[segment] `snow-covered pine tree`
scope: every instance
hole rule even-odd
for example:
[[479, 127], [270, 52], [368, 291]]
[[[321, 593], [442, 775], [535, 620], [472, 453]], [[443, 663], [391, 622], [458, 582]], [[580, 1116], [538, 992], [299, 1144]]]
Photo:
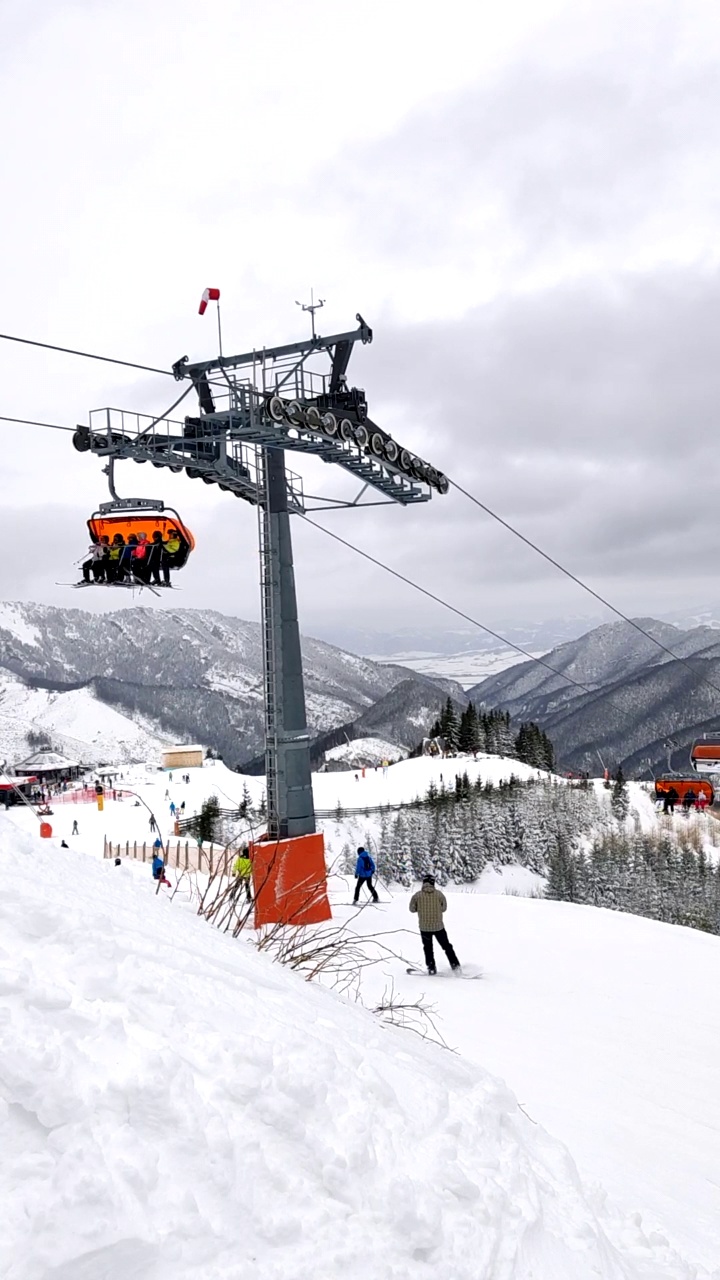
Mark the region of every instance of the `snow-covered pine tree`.
[[454, 705], [449, 695], [440, 718], [442, 736], [444, 737], [448, 748], [452, 751], [458, 751], [459, 735], [459, 719]]
[[617, 820], [621, 822], [625, 821], [629, 812], [629, 798], [623, 771], [621, 766], [618, 767], [612, 789], [611, 804], [613, 813]]
[[473, 753], [480, 749], [479, 724], [477, 712], [474, 705], [471, 701], [461, 714], [459, 727], [458, 742], [459, 750], [468, 753]]

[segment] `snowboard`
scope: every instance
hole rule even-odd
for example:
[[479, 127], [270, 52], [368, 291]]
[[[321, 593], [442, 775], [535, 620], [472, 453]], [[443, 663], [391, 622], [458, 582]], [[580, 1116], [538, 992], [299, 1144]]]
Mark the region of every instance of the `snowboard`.
[[451, 978], [457, 980], [478, 980], [482, 978], [483, 974], [481, 970], [475, 966], [462, 966], [460, 970], [456, 971], [449, 969], [444, 969], [438, 970], [436, 974], [429, 974], [425, 968], [413, 967], [407, 967], [406, 974], [413, 976], [419, 976], [427, 978]]

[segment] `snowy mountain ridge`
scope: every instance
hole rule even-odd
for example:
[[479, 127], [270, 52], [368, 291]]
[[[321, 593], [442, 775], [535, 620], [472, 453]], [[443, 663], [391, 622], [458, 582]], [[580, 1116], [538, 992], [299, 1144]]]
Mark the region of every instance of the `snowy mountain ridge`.
[[[259, 625], [210, 611], [187, 610], [159, 611], [135, 607], [105, 615], [39, 605], [3, 603], [0, 607], [0, 669], [9, 674], [0, 698], [0, 753], [15, 753], [14, 725], [27, 716], [26, 729], [48, 730], [59, 743], [62, 733], [87, 743], [82, 760], [137, 758], [136, 750], [155, 755], [164, 740], [198, 740], [219, 750], [232, 765], [256, 755], [263, 743], [262, 647]], [[399, 667], [380, 665], [305, 636], [302, 643], [309, 729], [314, 735], [356, 720], [408, 677], [424, 692], [426, 704], [437, 708], [449, 692], [462, 698], [460, 686], [451, 681], [435, 682]], [[68, 696], [72, 690], [86, 690], [75, 702], [82, 707], [83, 733], [61, 725]], [[19, 680], [34, 694], [43, 689], [54, 695], [55, 714], [50, 714], [50, 700], [28, 695], [23, 707]], [[67, 716], [75, 719], [79, 711], [67, 702]], [[115, 746], [115, 734], [126, 747]]]
[[684, 631], [650, 617], [635, 620], [671, 654], [624, 621], [606, 624], [545, 654], [545, 661], [560, 674], [556, 675], [537, 663], [525, 662], [485, 680], [466, 692], [475, 703], [507, 708], [514, 717], [538, 721], [553, 740], [559, 762], [566, 767], [594, 771], [600, 758], [613, 768], [620, 762], [627, 773], [660, 772], [668, 767], [668, 749], [672, 768], [687, 769], [690, 742], [698, 733], [718, 731], [717, 693], [713, 686], [720, 687], [720, 635], [715, 627], [705, 625]]

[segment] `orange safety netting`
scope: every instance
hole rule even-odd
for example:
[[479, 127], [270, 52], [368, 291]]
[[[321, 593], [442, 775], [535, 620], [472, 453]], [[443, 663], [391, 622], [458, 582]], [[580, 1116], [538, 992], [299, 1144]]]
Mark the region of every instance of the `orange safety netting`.
[[249, 854], [251, 859], [255, 904], [255, 927], [268, 924], [304, 925], [317, 923], [333, 918], [327, 895], [327, 875], [322, 832], [309, 835], [282, 840], [257, 842], [250, 845]]

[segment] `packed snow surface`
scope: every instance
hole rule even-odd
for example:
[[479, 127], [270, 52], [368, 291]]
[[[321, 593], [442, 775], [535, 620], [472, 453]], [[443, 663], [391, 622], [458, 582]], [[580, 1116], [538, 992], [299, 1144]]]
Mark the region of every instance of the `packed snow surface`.
[[[383, 1280], [615, 1280], [691, 1280], [699, 1273], [598, 1192], [584, 1189], [568, 1151], [522, 1112], [508, 1089], [477, 1064], [379, 1022], [371, 1013], [298, 979], [240, 941], [216, 933], [177, 897], [159, 895], [136, 871], [41, 843], [1, 817], [0, 851], [3, 867], [0, 926], [4, 1034], [0, 1040], [0, 1191], [3, 1207], [0, 1272], [7, 1280], [232, 1280], [239, 1278]], [[485, 1023], [484, 999], [493, 1004], [492, 983], [457, 983], [452, 992], [469, 1023]], [[540, 1009], [524, 1040], [526, 1050], [541, 1022]]]

